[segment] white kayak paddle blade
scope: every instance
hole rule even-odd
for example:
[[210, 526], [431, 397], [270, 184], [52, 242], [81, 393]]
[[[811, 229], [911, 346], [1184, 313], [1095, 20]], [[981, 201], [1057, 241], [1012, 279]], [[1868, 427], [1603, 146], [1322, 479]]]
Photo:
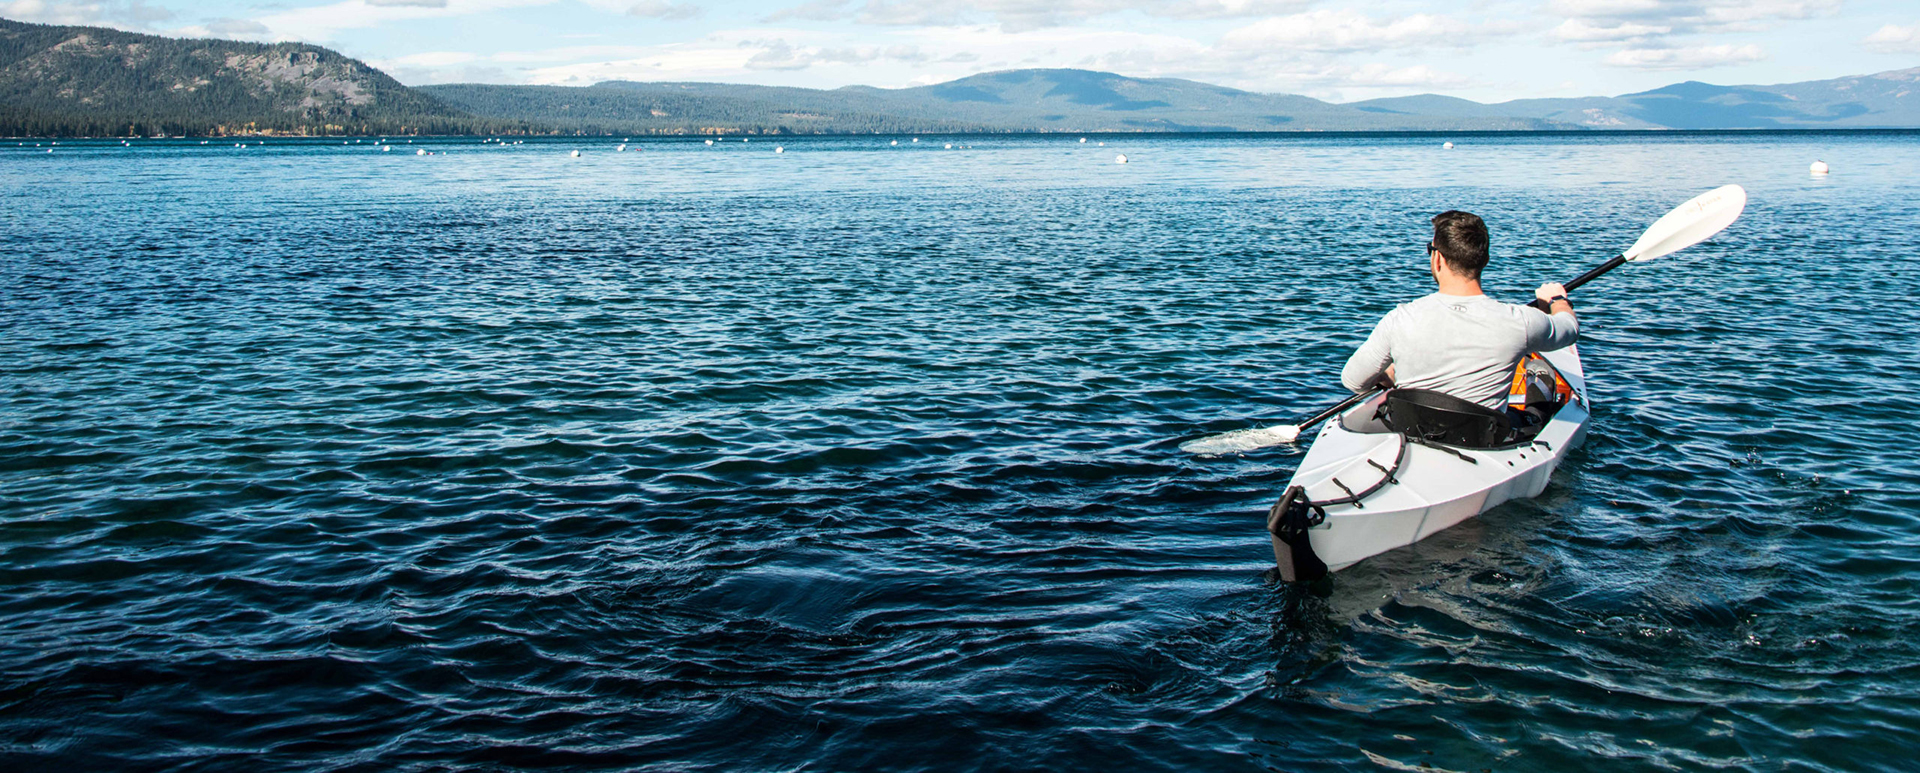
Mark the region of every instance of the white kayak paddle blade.
[[1241, 453], [1271, 446], [1295, 442], [1300, 434], [1300, 427], [1293, 425], [1283, 425], [1273, 427], [1244, 429], [1189, 441], [1180, 445], [1180, 450], [1193, 454], [1214, 456], [1235, 453]]
[[1723, 230], [1739, 217], [1747, 200], [1746, 192], [1738, 185], [1726, 185], [1691, 199], [1657, 220], [1623, 255], [1630, 262], [1647, 261], [1666, 255], [1704, 240]]

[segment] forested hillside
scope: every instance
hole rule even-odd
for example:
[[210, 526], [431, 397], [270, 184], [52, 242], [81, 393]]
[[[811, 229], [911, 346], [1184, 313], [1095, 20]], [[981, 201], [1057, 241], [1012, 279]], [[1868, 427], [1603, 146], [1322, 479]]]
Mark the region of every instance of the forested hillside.
[[526, 128], [523, 122], [478, 119], [407, 87], [368, 65], [324, 48], [297, 44], [269, 45], [211, 40], [182, 40], [97, 28], [38, 25], [0, 19], [0, 134], [45, 136], [200, 135], [271, 133], [300, 134], [434, 134], [492, 132]]

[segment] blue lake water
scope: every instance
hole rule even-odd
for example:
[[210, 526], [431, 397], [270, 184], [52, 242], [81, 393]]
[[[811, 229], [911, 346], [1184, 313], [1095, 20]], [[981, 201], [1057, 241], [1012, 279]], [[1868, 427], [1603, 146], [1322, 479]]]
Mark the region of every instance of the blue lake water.
[[[76, 141], [0, 144], [0, 763], [8, 769], [1149, 770], [1903, 770], [1920, 744], [1920, 462], [1911, 446], [1920, 261], [1920, 133], [1416, 136], [760, 138], [751, 142], [680, 140], [415, 141], [388, 152], [338, 141]], [[1590, 435], [1545, 492], [1303, 588], [1273, 583], [1263, 519], [1304, 449], [1194, 459], [1178, 442], [1259, 422], [1294, 421], [1339, 398], [1338, 366], [1390, 305], [1426, 292], [1427, 217], [1453, 207], [1480, 213], [1494, 230], [1489, 291], [1514, 299], [1608, 259], [1674, 204], [1727, 182], [1749, 189], [1747, 214], [1719, 238], [1658, 262], [1625, 267], [1576, 293], [1595, 414]]]

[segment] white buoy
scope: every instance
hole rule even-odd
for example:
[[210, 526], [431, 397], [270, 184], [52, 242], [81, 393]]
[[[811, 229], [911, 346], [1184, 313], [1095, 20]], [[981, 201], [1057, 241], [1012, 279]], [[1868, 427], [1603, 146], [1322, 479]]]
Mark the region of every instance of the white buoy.
[[704, 141], [706, 146], [711, 146], [714, 144], [713, 140], [709, 139], [708, 139]]
[[780, 154], [784, 153], [784, 148], [781, 146], [776, 146], [773, 153]]
[[897, 140], [894, 140], [890, 141], [890, 146], [897, 146], [898, 144]]
[[953, 147], [952, 143], [948, 143], [944, 145], [945, 149], [952, 149]]
[[617, 152], [624, 152], [627, 146], [625, 144], [621, 144], [616, 148]]
[[911, 142], [916, 143], [920, 141], [916, 136], [916, 138], [912, 138]]
[[423, 156], [427, 155], [427, 151], [424, 149], [416, 149], [416, 155]]
[[1077, 141], [1082, 144], [1083, 144], [1087, 142], [1087, 138], [1083, 137], [1082, 137]]
[[384, 145], [381, 147], [383, 152], [391, 152], [392, 147]]
[[1454, 144], [1451, 141], [1443, 143], [1443, 148], [1449, 150], [1454, 148]]
[[742, 139], [743, 143], [750, 142], [750, 138], [744, 138]]
[[1120, 154], [1115, 157], [1115, 163], [1120, 164], [1124, 164], [1128, 163], [1128, 159], [1126, 155]]
[[572, 150], [570, 156], [577, 158], [581, 156], [581, 151], [577, 150]]
[[1830, 170], [1829, 166], [1826, 162], [1817, 160], [1810, 165], [1810, 174], [1817, 176], [1821, 176], [1829, 174]]
[[1106, 143], [1102, 142], [1100, 142], [1096, 144], [1100, 147], [1104, 147]]

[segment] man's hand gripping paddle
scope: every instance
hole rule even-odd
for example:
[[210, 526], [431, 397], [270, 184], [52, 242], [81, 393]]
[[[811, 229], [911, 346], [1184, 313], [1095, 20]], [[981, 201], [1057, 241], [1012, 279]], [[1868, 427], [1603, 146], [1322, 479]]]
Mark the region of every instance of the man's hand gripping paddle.
[[[1569, 292], [1626, 263], [1647, 262], [1698, 243], [1723, 230], [1739, 217], [1747, 200], [1745, 190], [1737, 185], [1726, 185], [1693, 198], [1656, 220], [1627, 251], [1563, 285]], [[1296, 441], [1304, 430], [1348, 409], [1374, 394], [1376, 390], [1354, 395], [1298, 424], [1239, 430], [1189, 441], [1179, 445], [1182, 451], [1204, 455], [1239, 453]]]

